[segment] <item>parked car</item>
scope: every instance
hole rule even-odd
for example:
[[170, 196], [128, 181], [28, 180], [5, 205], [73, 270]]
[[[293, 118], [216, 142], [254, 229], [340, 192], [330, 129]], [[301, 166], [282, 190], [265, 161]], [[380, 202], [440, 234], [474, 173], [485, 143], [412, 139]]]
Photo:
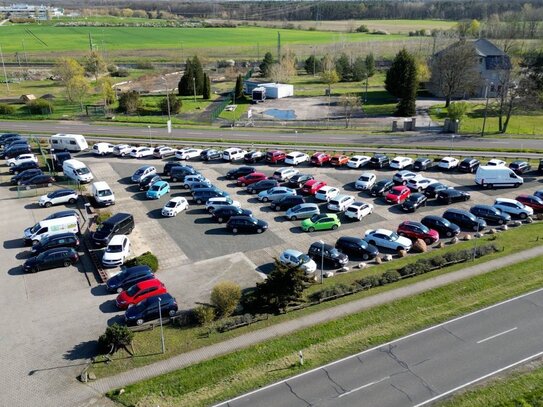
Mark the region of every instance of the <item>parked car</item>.
[[156, 146], [153, 151], [153, 157], [158, 158], [162, 159], [166, 157], [173, 156], [177, 151], [177, 150], [169, 146]]
[[191, 166], [177, 162], [178, 161], [169, 161], [165, 163], [162, 174], [166, 176], [169, 176], [171, 173], [172, 168], [177, 167], [188, 167], [192, 168]]
[[146, 197], [149, 199], [159, 199], [164, 195], [165, 195], [170, 192], [170, 186], [168, 182], [161, 180], [152, 184], [149, 188], [146, 193]]
[[69, 152], [57, 152], [53, 154], [52, 155], [52, 160], [54, 168], [57, 171], [61, 171], [63, 170], [64, 162], [69, 160], [73, 158]]
[[364, 166], [368, 164], [371, 158], [372, 157], [360, 155], [353, 155], [349, 160], [347, 164], [348, 167], [357, 169]]
[[237, 180], [237, 185], [243, 187], [250, 185], [263, 180], [268, 179], [267, 175], [261, 172], [256, 172], [240, 177]]
[[15, 165], [9, 167], [9, 172], [12, 174], [18, 174], [26, 170], [35, 168], [39, 168], [39, 166], [37, 162], [31, 161], [25, 161]]
[[286, 157], [286, 153], [280, 150], [273, 150], [266, 153], [266, 161], [271, 164], [276, 164], [284, 161]]
[[41, 196], [38, 201], [39, 206], [44, 207], [49, 207], [53, 205], [64, 204], [64, 203], [75, 204], [79, 198], [77, 191], [70, 189], [60, 189]]
[[461, 202], [469, 200], [471, 196], [469, 192], [459, 190], [452, 188], [448, 189], [445, 189], [439, 192], [436, 197], [438, 202], [444, 204], [450, 204], [454, 202]]
[[127, 144], [119, 144], [114, 147], [113, 151], [113, 155], [123, 157], [130, 154], [130, 153], [134, 148], [135, 147]]
[[220, 206], [215, 209], [211, 212], [212, 218], [220, 223], [227, 221], [234, 216], [252, 216], [252, 211], [245, 209], [243, 209], [237, 206], [231, 205], [223, 205], [225, 206]]
[[511, 216], [508, 214], [503, 212], [499, 209], [495, 207], [488, 205], [483, 205], [479, 204], [470, 208], [470, 212], [477, 217], [481, 218], [490, 223], [491, 222], [499, 224], [506, 224], [511, 220]]
[[333, 246], [325, 243], [319, 242], [315, 242], [310, 245], [308, 250], [308, 254], [315, 262], [319, 262], [323, 261], [331, 265], [335, 268], [339, 268], [344, 266], [348, 263], [349, 259], [347, 254], [341, 252]]
[[134, 158], [140, 158], [149, 157], [153, 155], [153, 148], [149, 147], [134, 147], [130, 152], [130, 156]]
[[178, 306], [176, 300], [168, 293], [154, 295], [143, 300], [134, 306], [127, 309], [125, 316], [125, 321], [128, 326], [138, 325], [143, 325], [143, 323], [159, 319], [159, 317], [165, 318], [166, 317], [172, 317], [178, 312]]
[[300, 152], [296, 151], [290, 153], [286, 155], [285, 160], [285, 164], [292, 165], [296, 166], [305, 162], [309, 162], [310, 158], [307, 154]]
[[143, 178], [149, 175], [156, 175], [157, 171], [155, 167], [148, 165], [144, 165], [146, 166], [139, 167], [134, 173], [131, 178], [131, 181], [135, 183], [139, 183]]
[[333, 166], [337, 166], [340, 167], [346, 165], [349, 161], [349, 157], [345, 155], [339, 154], [335, 154], [337, 155], [332, 156], [330, 160], [330, 164]]
[[426, 170], [430, 169], [433, 165], [433, 160], [427, 157], [419, 157], [414, 161], [413, 166], [413, 170], [420, 171]]
[[222, 155], [222, 159], [225, 161], [229, 161], [231, 162], [243, 159], [245, 154], [247, 153], [247, 151], [243, 149], [235, 147], [231, 147], [224, 150]]
[[376, 154], [370, 159], [369, 166], [372, 168], [384, 168], [390, 164], [390, 160], [389, 157], [383, 154]]
[[227, 192], [219, 190], [201, 190], [193, 195], [193, 199], [196, 204], [202, 204], [206, 203], [209, 199], [216, 197], [228, 197], [229, 195]]
[[246, 189], [250, 194], [254, 194], [279, 186], [279, 184], [277, 180], [273, 179], [266, 179], [247, 186]]
[[355, 202], [355, 198], [353, 196], [347, 195], [337, 195], [337, 196], [329, 200], [328, 203], [327, 208], [332, 211], [344, 212], [347, 208], [348, 207]]
[[119, 309], [127, 309], [131, 305], [136, 304], [148, 298], [167, 293], [167, 289], [161, 281], [155, 278], [136, 283], [125, 291], [120, 292], [116, 299], [116, 304]]
[[61, 211], [55, 212], [43, 219], [45, 220], [56, 219], [66, 217], [68, 217], [75, 216], [79, 222], [80, 218], [78, 211], [74, 210], [63, 210]]
[[400, 204], [404, 202], [410, 195], [411, 193], [410, 189], [404, 186], [395, 186], [390, 189], [390, 190], [385, 196], [385, 200], [387, 203], [396, 204]]
[[297, 205], [305, 203], [304, 197], [297, 195], [287, 195], [271, 203], [271, 208], [276, 211], [283, 210], [287, 210]]
[[440, 236], [450, 237], [457, 236], [461, 230], [459, 226], [442, 217], [431, 215], [422, 218], [421, 223], [429, 228], [437, 231]]
[[334, 230], [340, 227], [341, 223], [337, 215], [329, 213], [325, 213], [323, 214], [315, 215], [302, 221], [301, 226], [302, 230], [308, 232], [312, 232], [320, 230]]
[[309, 195], [315, 195], [316, 192], [320, 189], [327, 185], [326, 182], [313, 179], [308, 181], [303, 185], [302, 190], [303, 193]]
[[105, 267], [113, 267], [120, 266], [125, 263], [126, 259], [130, 256], [131, 248], [130, 242], [129, 238], [125, 235], [114, 235], [111, 239], [107, 246], [102, 258], [102, 265]]
[[0, 146], [6, 145], [5, 144], [5, 143], [12, 139], [18, 139], [22, 138], [20, 134], [16, 133], [4, 133], [0, 135]]
[[317, 268], [315, 261], [311, 259], [308, 255], [294, 249], [287, 249], [280, 254], [279, 258], [279, 262], [284, 265], [288, 267], [299, 268], [307, 274], [311, 274], [315, 272]]
[[193, 197], [198, 194], [212, 191], [215, 192], [224, 192], [224, 194], [218, 196], [222, 196], [226, 197], [230, 194], [226, 192], [217, 187], [212, 185], [212, 186], [200, 188], [192, 188], [191, 193]]
[[480, 165], [480, 161], [476, 159], [472, 158], [465, 158], [460, 162], [458, 166], [458, 170], [463, 172], [474, 173]]
[[543, 159], [540, 159], [538, 166], [538, 172], [541, 173], [543, 172]]
[[150, 174], [141, 179], [139, 183], [139, 190], [142, 191], [147, 191], [150, 187], [152, 185], [157, 182], [162, 181], [162, 178], [158, 175], [154, 174]]
[[355, 183], [355, 188], [358, 190], [366, 191], [371, 189], [374, 185], [376, 182], [376, 176], [374, 173], [368, 172], [363, 172], [360, 176]]
[[320, 210], [317, 204], [311, 203], [304, 203], [295, 206], [287, 210], [285, 215], [289, 220], [294, 221], [300, 219], [306, 219], [316, 215], [320, 214]]
[[30, 146], [26, 144], [16, 144], [4, 150], [1, 154], [1, 158], [5, 159], [9, 159], [14, 158], [22, 154], [27, 154], [32, 152], [30, 151], [32, 151]]
[[162, 216], [169, 217], [175, 217], [179, 213], [189, 208], [188, 202], [186, 198], [177, 196], [170, 199], [164, 206], [161, 211]]
[[484, 229], [487, 225], [484, 219], [477, 217], [468, 211], [454, 208], [445, 210], [443, 217], [451, 222], [456, 224], [461, 227], [478, 232]]
[[235, 234], [239, 232], [262, 233], [268, 229], [268, 223], [263, 220], [258, 219], [251, 216], [241, 215], [243, 216], [232, 216], [226, 224], [226, 228], [230, 231]]
[[253, 173], [257, 171], [255, 167], [249, 166], [242, 166], [228, 171], [226, 175], [225, 174], [226, 179], [233, 180], [246, 175]]
[[533, 195], [541, 199], [543, 199], [543, 189], [541, 190], [536, 190]]
[[205, 161], [209, 161], [213, 160], [222, 159], [222, 155], [223, 155], [222, 151], [217, 150], [213, 149], [206, 149], [208, 150], [203, 150], [200, 154], [200, 156], [201, 160]]
[[346, 236], [342, 236], [337, 240], [335, 244], [335, 248], [341, 252], [353, 257], [357, 258], [361, 258], [366, 261], [374, 259], [379, 253], [377, 247], [371, 245], [361, 238], [355, 237]]
[[284, 182], [289, 180], [295, 175], [299, 174], [299, 170], [289, 167], [282, 167], [284, 168], [280, 168], [273, 173], [272, 178], [277, 180], [279, 182]]
[[407, 181], [406, 186], [413, 191], [421, 192], [426, 190], [429, 185], [439, 182], [437, 180], [429, 178], [426, 178], [420, 175], [415, 176], [417, 177], [412, 178]]
[[77, 253], [73, 248], [67, 247], [60, 247], [47, 250], [37, 255], [26, 260], [22, 267], [24, 272], [30, 272], [34, 273], [43, 270], [61, 267], [68, 267], [76, 263], [80, 259]]
[[533, 215], [534, 211], [531, 207], [527, 206], [520, 202], [516, 200], [507, 198], [496, 198], [493, 206], [508, 214], [524, 219]]
[[390, 167], [394, 169], [403, 170], [403, 169], [412, 167], [414, 162], [412, 158], [399, 156], [393, 159], [390, 163]]
[[192, 167], [184, 166], [175, 166], [171, 168], [170, 175], [170, 180], [173, 182], [184, 182], [187, 176], [196, 175], [200, 173]]
[[517, 175], [521, 175], [531, 170], [531, 166], [527, 161], [523, 160], [516, 160], [509, 164], [509, 168], [514, 171]]
[[127, 289], [140, 282], [152, 279], [155, 279], [154, 274], [151, 269], [148, 265], [136, 265], [138, 266], [129, 267], [112, 277], [108, 279], [106, 283], [106, 287], [109, 292], [115, 292], [119, 293]]
[[296, 195], [296, 190], [286, 187], [278, 186], [265, 191], [261, 191], [258, 195], [258, 200], [263, 202], [267, 202], [269, 201], [273, 202], [279, 200], [285, 196]]
[[423, 224], [419, 222], [411, 221], [404, 221], [397, 227], [397, 232], [400, 236], [404, 236], [409, 238], [413, 240], [422, 239], [428, 246], [435, 243], [440, 239], [439, 233], [435, 230], [429, 228]]
[[199, 158], [202, 151], [201, 149], [193, 148], [187, 148], [185, 149], [179, 150], [175, 153], [175, 157], [180, 160], [190, 160], [195, 158]]
[[228, 206], [232, 206], [240, 208], [241, 206], [240, 202], [236, 201], [229, 197], [214, 197], [209, 199], [206, 203], [205, 208], [209, 213], [211, 213], [219, 208]]
[[459, 165], [459, 160], [453, 157], [444, 157], [438, 162], [438, 167], [443, 170], [451, 170], [456, 169]]
[[184, 177], [183, 186], [184, 189], [190, 189], [192, 190], [194, 185], [199, 184], [204, 184], [210, 186], [212, 186], [211, 181], [205, 177], [201, 174], [196, 174], [194, 175], [188, 175]]
[[316, 152], [311, 156], [310, 161], [311, 164], [317, 166], [321, 166], [325, 164], [330, 162], [331, 156], [328, 154], [321, 152]]
[[503, 167], [506, 166], [506, 162], [504, 160], [496, 159], [490, 159], [486, 165], [489, 166]]
[[372, 213], [374, 208], [372, 204], [361, 202], [354, 202], [348, 206], [345, 210], [345, 214], [348, 218], [355, 219], [360, 221], [366, 216]]
[[114, 145], [106, 142], [100, 142], [95, 144], [94, 144], [92, 148], [92, 152], [96, 155], [103, 156], [107, 155], [112, 154], [115, 147]]
[[419, 208], [423, 206], [426, 206], [428, 198], [424, 194], [420, 193], [413, 193], [404, 201], [401, 207], [403, 211], [410, 212], [414, 212]]
[[329, 201], [339, 195], [340, 191], [339, 189], [334, 187], [328, 186], [324, 186], [317, 190], [315, 194], [315, 198], [318, 200], [330, 202]]
[[370, 195], [373, 196], [383, 196], [387, 194], [395, 185], [395, 184], [392, 179], [386, 179], [376, 182], [370, 190]]
[[534, 195], [523, 194], [518, 196], [515, 199], [526, 206], [532, 208], [534, 213], [543, 213], [543, 199], [539, 197]]
[[433, 198], [436, 197], [439, 192], [449, 189], [453, 188], [445, 184], [438, 182], [437, 182], [429, 185], [428, 185], [424, 191], [425, 195], [429, 198]]
[[106, 246], [115, 235], [126, 235], [131, 233], [135, 225], [134, 216], [128, 213], [117, 213], [104, 221], [98, 226], [96, 231], [92, 235], [92, 239], [95, 244], [99, 246]]
[[80, 244], [79, 239], [75, 233], [69, 232], [53, 235], [47, 236], [43, 238], [38, 242], [32, 246], [31, 251], [32, 255], [36, 255], [41, 253], [47, 250], [56, 248], [67, 247], [73, 248], [77, 250]]
[[370, 245], [382, 247], [393, 250], [397, 251], [402, 250], [408, 251], [412, 248], [412, 243], [410, 239], [400, 236], [395, 232], [390, 230], [384, 229], [378, 229], [374, 230], [367, 230], [365, 233], [364, 240], [370, 244]]
[[409, 180], [414, 178], [417, 177], [417, 174], [413, 172], [406, 170], [402, 170], [396, 173], [395, 173], [393, 177], [393, 181], [398, 185], [406, 185]]
[[312, 180], [314, 179], [313, 175], [310, 174], [306, 174], [300, 173], [293, 176], [288, 180], [287, 185], [288, 187], [295, 188], [301, 188], [307, 181]]
[[264, 161], [267, 155], [263, 152], [258, 150], [251, 150], [244, 155], [244, 161], [248, 163], [254, 163], [262, 161]]
[[52, 186], [52, 184], [56, 181], [54, 177], [44, 174], [40, 174], [42, 175], [35, 175], [34, 177], [20, 181], [19, 180], [19, 185], [29, 186], [36, 185], [36, 186], [43, 185]]
[[38, 161], [37, 157], [32, 153], [28, 153], [24, 154], [21, 154], [14, 158], [8, 159], [6, 162], [7, 165], [11, 167], [16, 166], [24, 162], [31, 161], [37, 163]]

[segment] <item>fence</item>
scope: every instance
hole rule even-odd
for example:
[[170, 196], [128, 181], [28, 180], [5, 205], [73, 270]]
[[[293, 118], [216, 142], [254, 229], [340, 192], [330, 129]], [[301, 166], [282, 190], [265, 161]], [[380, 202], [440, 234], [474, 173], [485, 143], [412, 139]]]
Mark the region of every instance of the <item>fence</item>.
[[51, 183], [44, 185], [17, 185], [17, 198], [23, 198], [34, 197], [44, 195], [49, 193], [60, 188], [72, 189], [76, 190], [81, 193], [87, 188], [80, 185], [80, 183], [70, 179], [64, 178]]
[[44, 163], [47, 167], [48, 171], [50, 175], [54, 175], [54, 173], [53, 169], [51, 165], [51, 161], [48, 156], [47, 157], [48, 151], [44, 148], [43, 148], [41, 142], [40, 144], [40, 139], [34, 136], [30, 136], [30, 141], [35, 143], [43, 160]]

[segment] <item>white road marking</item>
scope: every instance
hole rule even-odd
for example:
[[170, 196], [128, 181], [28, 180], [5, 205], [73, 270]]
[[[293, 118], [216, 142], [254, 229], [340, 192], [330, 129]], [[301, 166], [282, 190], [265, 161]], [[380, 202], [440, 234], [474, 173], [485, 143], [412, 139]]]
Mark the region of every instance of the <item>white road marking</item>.
[[499, 336], [503, 335], [516, 330], [519, 327], [514, 327], [514, 328], [501, 332], [486, 338], [481, 340], [477, 341], [477, 344], [479, 344], [495, 338]]
[[338, 398], [348, 395], [355, 392], [379, 383], [390, 378], [390, 376], [385, 376], [387, 377], [382, 378], [379, 380], [365, 384], [365, 385], [359, 387], [346, 392], [340, 395], [339, 396]]

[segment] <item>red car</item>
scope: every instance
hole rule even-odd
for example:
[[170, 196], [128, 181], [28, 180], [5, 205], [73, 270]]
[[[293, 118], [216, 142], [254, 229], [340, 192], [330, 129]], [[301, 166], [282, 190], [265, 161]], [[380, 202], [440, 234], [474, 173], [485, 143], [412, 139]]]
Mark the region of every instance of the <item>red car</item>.
[[543, 213], [543, 199], [537, 196], [533, 195], [522, 194], [524, 195], [520, 195], [515, 198], [516, 200], [533, 209], [534, 213]]
[[334, 166], [343, 166], [347, 164], [349, 160], [349, 157], [345, 155], [337, 154], [330, 159], [330, 164]]
[[237, 185], [240, 186], [244, 187], [246, 186], [268, 178], [264, 173], [258, 172], [254, 172], [252, 173], [241, 177], [237, 179]]
[[168, 293], [163, 283], [157, 279], [152, 279], [140, 282], [132, 286], [127, 290], [120, 293], [116, 299], [116, 304], [119, 309], [127, 309], [129, 305], [136, 304], [145, 299], [156, 295]]
[[405, 186], [395, 186], [386, 194], [385, 198], [386, 202], [395, 204], [399, 204], [402, 203], [410, 196], [411, 192], [409, 188]]
[[312, 165], [321, 166], [326, 163], [330, 162], [331, 156], [328, 154], [320, 152], [317, 152], [311, 156], [310, 162]]
[[275, 150], [267, 152], [266, 157], [266, 161], [273, 164], [284, 161], [286, 157], [286, 153], [282, 151], [278, 150]]
[[430, 229], [426, 226], [421, 223], [412, 221], [404, 221], [397, 227], [397, 232], [400, 236], [404, 236], [409, 238], [413, 240], [420, 239], [424, 240], [426, 244], [432, 244], [438, 241], [440, 237], [438, 232], [434, 229]]
[[327, 185], [327, 183], [323, 181], [313, 180], [309, 180], [303, 185], [302, 190], [303, 193], [313, 195], [322, 187]]

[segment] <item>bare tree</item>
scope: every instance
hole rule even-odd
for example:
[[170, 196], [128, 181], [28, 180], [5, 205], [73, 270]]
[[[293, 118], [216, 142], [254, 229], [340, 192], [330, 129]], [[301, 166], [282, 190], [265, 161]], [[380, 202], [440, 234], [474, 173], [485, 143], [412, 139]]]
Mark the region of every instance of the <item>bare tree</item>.
[[477, 70], [478, 61], [474, 46], [472, 43], [461, 41], [437, 53], [433, 58], [431, 62], [431, 68], [430, 87], [433, 93], [443, 95], [446, 100], [445, 107], [449, 106], [451, 99], [455, 96], [459, 96], [471, 92], [477, 88], [479, 80], [479, 74]]
[[350, 125], [350, 121], [355, 111], [360, 110], [362, 105], [360, 97], [356, 95], [350, 94], [346, 94], [341, 96], [340, 101], [340, 106], [342, 106], [344, 112], [346, 124], [347, 129]]

